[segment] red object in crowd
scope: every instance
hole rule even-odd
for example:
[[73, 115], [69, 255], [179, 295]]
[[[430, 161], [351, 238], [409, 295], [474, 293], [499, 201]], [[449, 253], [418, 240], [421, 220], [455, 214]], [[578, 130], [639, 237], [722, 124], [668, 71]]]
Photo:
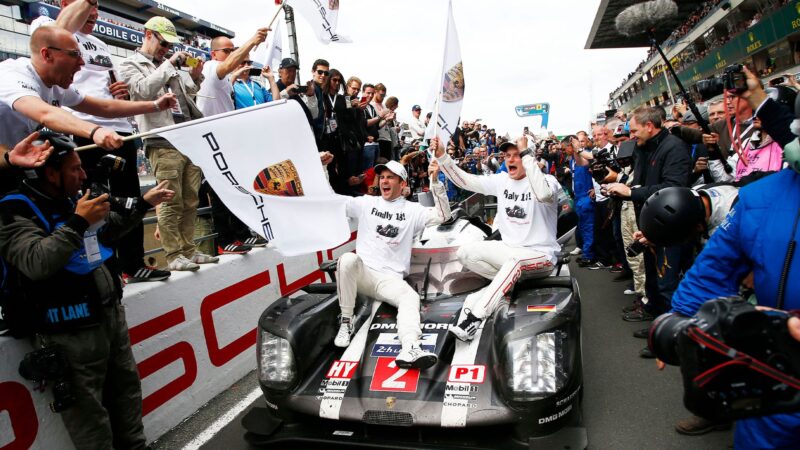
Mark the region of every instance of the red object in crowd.
[[361, 185], [361, 193], [368, 194], [369, 187], [373, 185], [376, 176], [375, 172], [374, 167], [371, 167], [365, 171], [364, 174], [365, 177]]

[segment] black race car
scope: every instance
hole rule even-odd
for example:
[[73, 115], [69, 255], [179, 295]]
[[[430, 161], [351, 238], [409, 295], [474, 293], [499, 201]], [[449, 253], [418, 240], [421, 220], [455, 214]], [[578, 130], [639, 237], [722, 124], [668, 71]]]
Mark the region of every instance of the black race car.
[[[579, 289], [562, 258], [550, 277], [526, 280], [524, 275], [495, 314], [487, 320], [472, 342], [461, 342], [446, 330], [456, 322], [465, 297], [483, 288], [489, 281], [463, 269], [455, 255], [460, 244], [489, 237], [491, 229], [478, 219], [461, 217], [426, 231], [413, 250], [410, 282], [421, 294], [422, 346], [438, 355], [438, 364], [424, 370], [398, 368], [393, 361], [401, 347], [396, 335], [396, 308], [359, 296], [355, 317], [355, 334], [348, 349], [337, 349], [332, 343], [338, 328], [339, 307], [334, 283], [307, 286], [301, 295], [277, 300], [259, 318], [257, 352], [259, 379], [267, 407], [254, 408], [244, 417], [245, 437], [253, 445], [309, 447], [336, 444], [346, 447], [413, 448], [562, 448], [581, 449], [587, 446], [586, 432], [581, 423], [582, 369]], [[573, 223], [571, 208], [562, 206], [560, 222]], [[336, 264], [328, 262], [321, 268], [333, 273]]]

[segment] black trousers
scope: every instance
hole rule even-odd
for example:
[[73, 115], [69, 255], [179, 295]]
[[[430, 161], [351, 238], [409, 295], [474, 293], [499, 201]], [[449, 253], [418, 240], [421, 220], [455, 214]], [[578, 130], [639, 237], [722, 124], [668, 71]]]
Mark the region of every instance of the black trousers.
[[[109, 152], [101, 148], [78, 152], [83, 168], [87, 175], [87, 186], [92, 182], [109, 183], [111, 195], [121, 197], [140, 197], [141, 193], [137, 165], [138, 140], [125, 141], [123, 146], [113, 152]], [[141, 223], [118, 240], [116, 246], [116, 254], [120, 268], [125, 273], [132, 274], [144, 266], [144, 247], [143, 243], [144, 235], [144, 227]], [[107, 179], [104, 173], [96, 168], [102, 156], [107, 154], [122, 157], [126, 162], [124, 168], [118, 172], [111, 172]], [[77, 137], [73, 139], [78, 146], [93, 144], [89, 139]], [[123, 136], [129, 135], [131, 133], [117, 133]]]
[[215, 231], [218, 235], [216, 240], [217, 246], [224, 247], [236, 241], [243, 241], [251, 236], [249, 228], [234, 215], [230, 211], [224, 204], [209, 184], [208, 191], [210, 200], [211, 212]]
[[594, 231], [594, 240], [593, 247], [596, 259], [606, 265], [613, 263], [615, 247], [613, 232], [613, 220], [608, 219], [610, 212], [609, 207], [609, 200], [601, 202], [596, 202], [594, 210], [595, 214]]
[[644, 309], [654, 317], [667, 312], [671, 307], [672, 297], [680, 282], [684, 273], [691, 267], [694, 259], [694, 253], [691, 244], [682, 244], [670, 247], [657, 247], [653, 250], [649, 249], [644, 251], [645, 275], [645, 286], [646, 294], [649, 300]]

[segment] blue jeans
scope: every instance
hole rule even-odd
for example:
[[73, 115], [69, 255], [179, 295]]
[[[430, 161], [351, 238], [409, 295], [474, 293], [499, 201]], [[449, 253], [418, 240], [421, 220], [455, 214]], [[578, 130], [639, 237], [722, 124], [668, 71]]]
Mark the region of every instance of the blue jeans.
[[379, 143], [368, 143], [364, 145], [363, 152], [363, 170], [367, 170], [375, 165], [375, 161], [379, 153]]
[[575, 208], [578, 218], [578, 233], [581, 238], [581, 248], [584, 258], [591, 260], [595, 258], [593, 249], [594, 241], [594, 219], [595, 221], [594, 205], [591, 199], [587, 196], [576, 197], [575, 204]]

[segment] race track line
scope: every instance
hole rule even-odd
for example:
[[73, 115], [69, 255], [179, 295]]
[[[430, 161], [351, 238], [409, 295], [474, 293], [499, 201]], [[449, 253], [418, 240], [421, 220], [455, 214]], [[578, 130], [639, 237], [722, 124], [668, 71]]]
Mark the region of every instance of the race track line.
[[197, 450], [213, 438], [216, 434], [230, 423], [249, 406], [262, 396], [262, 391], [258, 386], [244, 398], [200, 433], [191, 441], [183, 447], [183, 450]]

